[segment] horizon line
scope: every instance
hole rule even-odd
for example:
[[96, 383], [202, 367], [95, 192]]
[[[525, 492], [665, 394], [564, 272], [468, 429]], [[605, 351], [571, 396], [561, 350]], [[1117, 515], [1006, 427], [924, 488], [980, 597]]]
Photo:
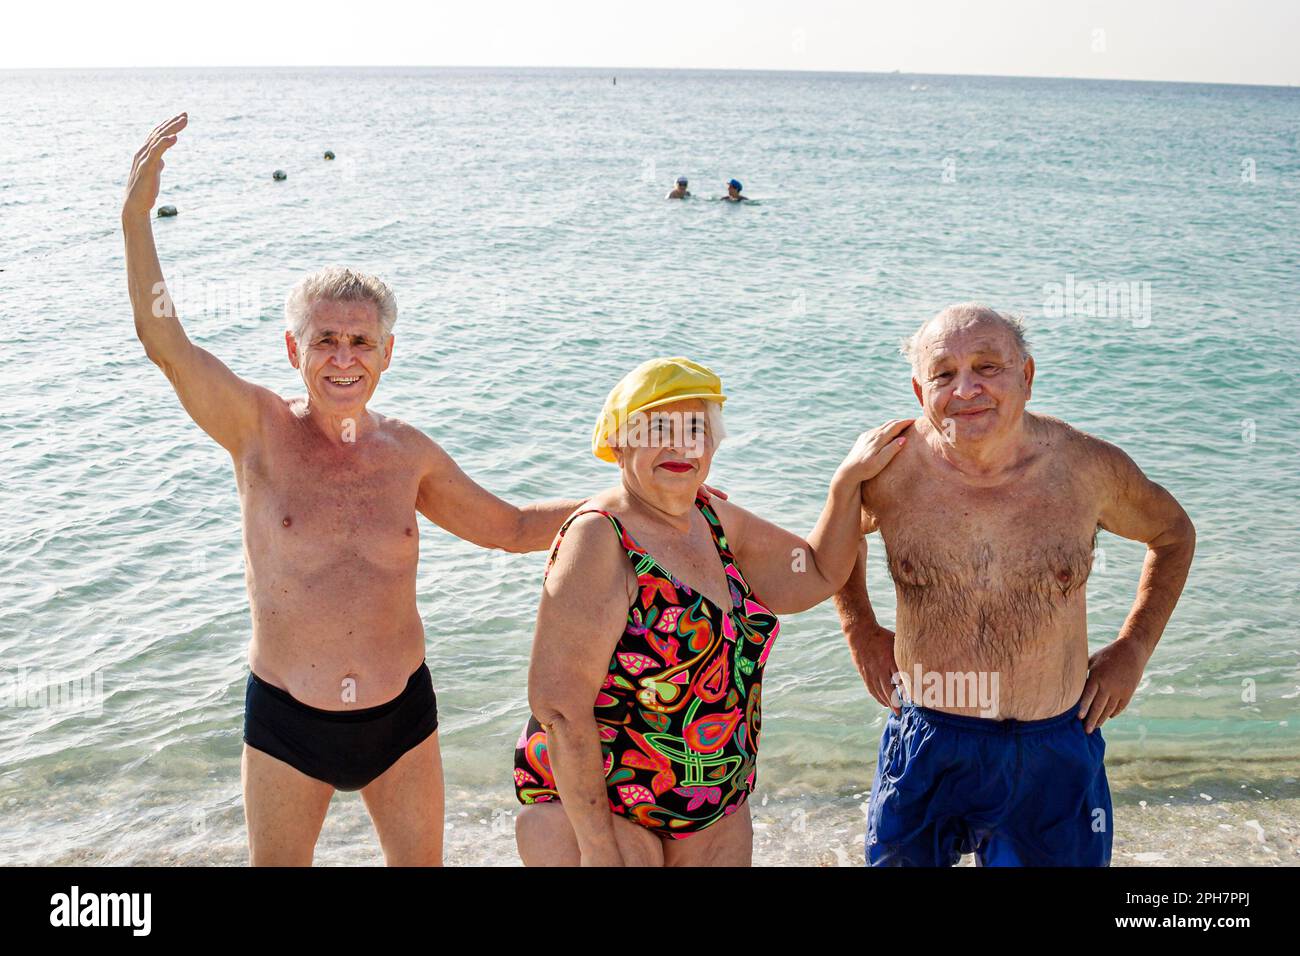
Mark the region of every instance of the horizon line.
[[524, 64], [279, 64], [204, 64], [198, 65], [2, 67], [0, 74], [52, 72], [102, 71], [231, 70], [535, 70], [563, 70], [584, 71], [614, 76], [621, 72], [792, 74], [852, 76], [896, 76], [962, 78], [1067, 80], [1104, 83], [1138, 83], [1213, 86], [1233, 86], [1269, 89], [1297, 89], [1297, 83], [1268, 83], [1214, 80], [1159, 79], [1062, 75], [980, 73], [953, 73], [894, 70], [819, 69], [724, 67], [595, 66]]

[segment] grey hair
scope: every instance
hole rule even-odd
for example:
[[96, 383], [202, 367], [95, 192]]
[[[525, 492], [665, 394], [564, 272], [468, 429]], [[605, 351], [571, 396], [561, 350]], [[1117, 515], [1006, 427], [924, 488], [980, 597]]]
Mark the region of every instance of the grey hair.
[[717, 401], [705, 401], [705, 412], [709, 435], [715, 449], [727, 434], [723, 418], [723, 412], [722, 403]]
[[303, 277], [297, 282], [286, 298], [285, 311], [286, 326], [296, 340], [300, 341], [306, 331], [312, 306], [318, 301], [359, 302], [370, 302], [375, 305], [381, 327], [381, 345], [385, 350], [397, 317], [397, 305], [393, 293], [381, 279], [373, 275], [338, 266], [330, 266]]
[[[709, 440], [715, 450], [727, 434], [723, 417], [722, 401], [704, 400], [704, 414]], [[620, 430], [613, 425], [614, 420], [612, 415], [604, 419], [605, 439], [612, 447], [619, 447], [615, 444], [620, 438]], [[648, 412], [639, 412], [636, 414], [651, 414]]]
[[1031, 354], [1023, 319], [1008, 313], [1002, 313], [977, 303], [964, 303], [947, 307], [923, 323], [917, 331], [900, 343], [900, 352], [915, 370], [920, 356], [919, 349], [928, 328], [935, 322], [942, 319], [957, 319], [962, 324], [968, 325], [981, 321], [992, 321], [1004, 328], [1011, 335], [1022, 360], [1030, 358]]

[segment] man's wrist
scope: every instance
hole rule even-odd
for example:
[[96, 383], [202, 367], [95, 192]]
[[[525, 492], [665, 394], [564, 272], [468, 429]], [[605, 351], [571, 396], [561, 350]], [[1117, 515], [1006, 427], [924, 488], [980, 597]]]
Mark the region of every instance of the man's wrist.
[[124, 229], [132, 229], [149, 228], [151, 225], [150, 210], [138, 211], [140, 210], [130, 210], [123, 208], [121, 215], [121, 219]]
[[1129, 647], [1142, 654], [1144, 662], [1148, 661], [1154, 652], [1155, 646], [1158, 640], [1158, 636], [1154, 639], [1149, 635], [1141, 632], [1136, 629], [1122, 628], [1116, 639], [1116, 643]]
[[866, 616], [854, 616], [847, 618], [842, 618], [841, 625], [843, 631], [849, 638], [870, 636], [882, 630], [874, 615]]

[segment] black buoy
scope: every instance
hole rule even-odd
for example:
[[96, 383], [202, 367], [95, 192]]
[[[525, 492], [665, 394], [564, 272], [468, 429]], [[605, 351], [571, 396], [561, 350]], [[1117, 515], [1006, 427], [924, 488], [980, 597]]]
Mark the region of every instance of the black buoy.
[[331, 150], [326, 150], [324, 153], [324, 160], [331, 160], [335, 159], [335, 153]]
[[158, 207], [156, 215], [160, 218], [173, 217], [177, 215], [177, 208], [173, 205], [163, 205]]
[[287, 178], [287, 174], [282, 170], [276, 169], [273, 174], [273, 179], [277, 181], [282, 181]]

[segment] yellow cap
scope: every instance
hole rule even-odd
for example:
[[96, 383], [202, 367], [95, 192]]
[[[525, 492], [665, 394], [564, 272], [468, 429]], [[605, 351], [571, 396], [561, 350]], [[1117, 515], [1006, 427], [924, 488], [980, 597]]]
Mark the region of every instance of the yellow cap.
[[650, 359], [626, 375], [609, 393], [595, 427], [592, 438], [592, 451], [597, 458], [609, 462], [617, 461], [609, 445], [609, 436], [616, 435], [635, 412], [679, 401], [694, 399], [722, 402], [727, 398], [721, 391], [721, 382], [718, 376], [706, 367], [682, 357]]

